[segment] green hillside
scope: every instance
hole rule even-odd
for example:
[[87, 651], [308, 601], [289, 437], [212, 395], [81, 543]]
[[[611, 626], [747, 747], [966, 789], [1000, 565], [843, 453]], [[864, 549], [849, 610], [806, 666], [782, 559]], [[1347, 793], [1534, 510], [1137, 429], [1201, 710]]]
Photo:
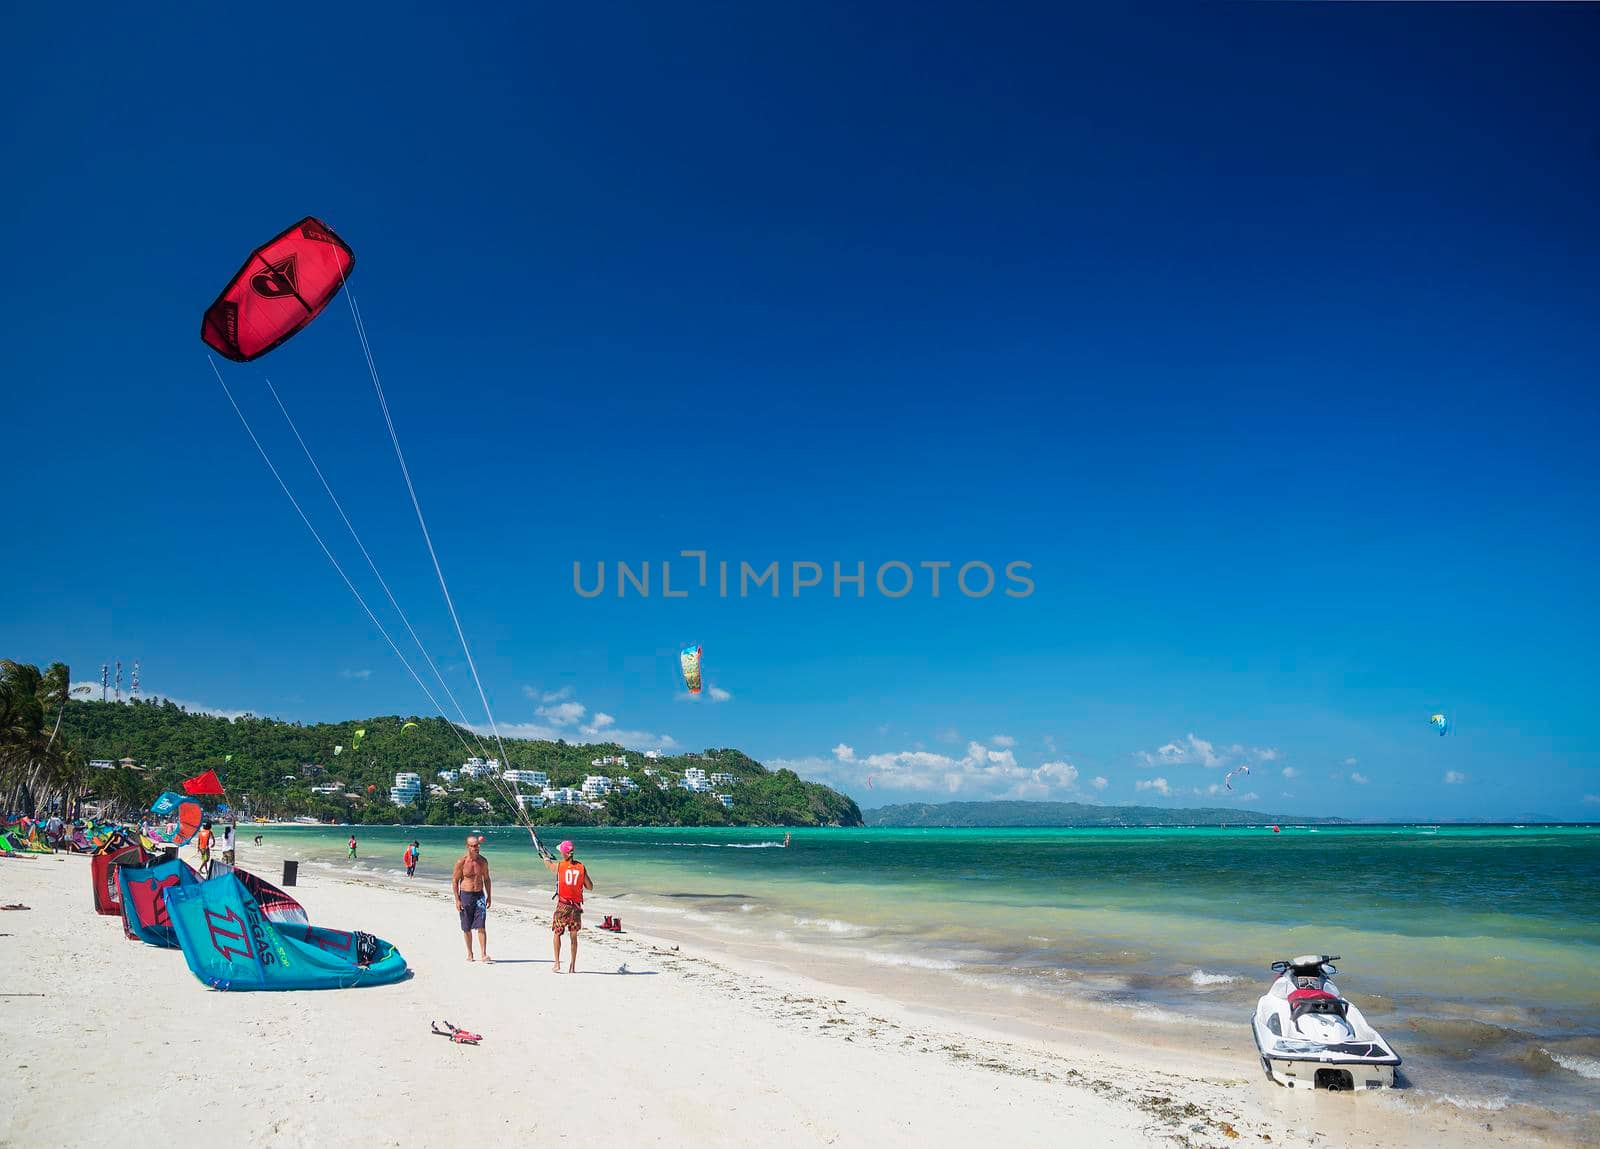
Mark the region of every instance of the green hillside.
[[[358, 823], [451, 825], [515, 820], [507, 799], [488, 782], [462, 778], [447, 785], [460, 793], [429, 795], [427, 785], [442, 784], [437, 772], [461, 767], [465, 757], [480, 755], [478, 740], [441, 718], [378, 716], [343, 723], [304, 725], [248, 715], [233, 719], [190, 713], [170, 702], [111, 703], [71, 700], [60, 731], [76, 763], [132, 758], [140, 769], [83, 769], [83, 784], [96, 798], [119, 800], [132, 809], [208, 767], [216, 769], [236, 804], [259, 816], [281, 818], [309, 815], [324, 820]], [[582, 744], [506, 739], [507, 769], [545, 770], [553, 787], [580, 786], [587, 774], [623, 775], [619, 766], [591, 766], [593, 758], [626, 756], [637, 793], [610, 795], [602, 811], [571, 805], [529, 812], [535, 823], [691, 825], [860, 825], [856, 802], [821, 784], [806, 782], [789, 770], [770, 771], [736, 749], [715, 749], [648, 760], [613, 743]], [[730, 810], [710, 795], [692, 793], [674, 784], [688, 766], [735, 775]], [[425, 789], [417, 806], [401, 809], [388, 801], [396, 772], [421, 774]], [[663, 792], [643, 771], [648, 766], [672, 786]], [[338, 795], [314, 795], [311, 788], [338, 783]], [[483, 740], [490, 757], [498, 755], [491, 739]], [[367, 732], [354, 750], [358, 728]]]

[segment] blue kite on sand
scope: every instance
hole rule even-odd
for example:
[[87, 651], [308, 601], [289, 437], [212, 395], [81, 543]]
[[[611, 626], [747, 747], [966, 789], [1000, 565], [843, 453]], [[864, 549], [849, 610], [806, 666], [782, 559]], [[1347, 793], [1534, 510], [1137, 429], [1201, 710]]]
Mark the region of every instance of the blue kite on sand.
[[390, 942], [359, 931], [348, 932], [304, 924], [271, 921], [245, 884], [228, 873], [208, 881], [168, 890], [166, 902], [172, 925], [191, 971], [206, 985], [223, 990], [276, 990], [344, 988], [389, 984], [409, 975], [406, 960]]

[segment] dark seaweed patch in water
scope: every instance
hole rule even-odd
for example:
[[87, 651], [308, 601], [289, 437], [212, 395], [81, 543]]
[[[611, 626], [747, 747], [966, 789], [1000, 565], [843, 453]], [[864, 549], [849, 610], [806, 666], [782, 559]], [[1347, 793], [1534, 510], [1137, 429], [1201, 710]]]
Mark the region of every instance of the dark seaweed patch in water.
[[723, 899], [740, 899], [749, 901], [756, 900], [753, 895], [741, 893], [711, 893], [689, 892], [677, 892], [655, 895], [660, 897], [671, 898], [698, 899], [712, 900]]
[[1420, 1017], [1413, 1017], [1402, 1022], [1402, 1030], [1409, 1031], [1415, 1044], [1422, 1048], [1464, 1057], [1480, 1051], [1503, 1050], [1508, 1044], [1538, 1040], [1534, 1035], [1472, 1019], [1458, 1018], [1449, 1019]]

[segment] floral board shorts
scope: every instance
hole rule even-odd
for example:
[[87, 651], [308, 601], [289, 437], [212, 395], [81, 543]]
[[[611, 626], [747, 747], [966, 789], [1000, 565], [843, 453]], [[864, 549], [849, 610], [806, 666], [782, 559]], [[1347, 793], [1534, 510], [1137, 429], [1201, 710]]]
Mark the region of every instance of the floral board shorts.
[[552, 930], [557, 933], [567, 930], [575, 931], [581, 929], [581, 919], [582, 909], [581, 905], [561, 901], [554, 912], [552, 920]]

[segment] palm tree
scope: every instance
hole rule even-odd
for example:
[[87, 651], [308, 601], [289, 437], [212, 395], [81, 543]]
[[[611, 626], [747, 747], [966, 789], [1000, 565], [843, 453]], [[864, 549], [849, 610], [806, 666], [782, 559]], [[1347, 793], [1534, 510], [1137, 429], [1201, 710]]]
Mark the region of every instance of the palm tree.
[[57, 790], [68, 799], [74, 782], [82, 784], [59, 730], [70, 694], [70, 671], [66, 664], [54, 663], [42, 674], [36, 666], [0, 658], [0, 796], [6, 797], [6, 808], [33, 811], [37, 800]]

